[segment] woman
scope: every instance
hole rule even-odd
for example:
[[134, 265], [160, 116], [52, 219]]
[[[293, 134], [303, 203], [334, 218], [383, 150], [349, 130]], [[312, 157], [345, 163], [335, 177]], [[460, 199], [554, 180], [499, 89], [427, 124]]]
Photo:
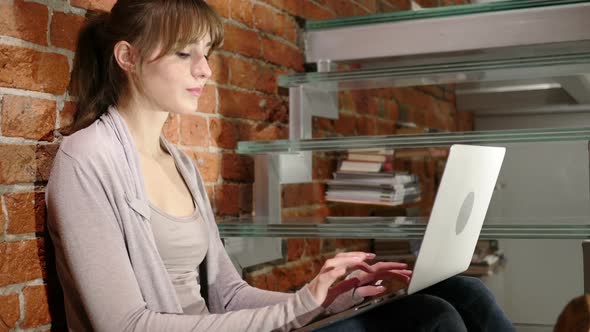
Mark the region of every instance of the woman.
[[[222, 43], [222, 22], [203, 0], [120, 0], [109, 13], [101, 13], [91, 18], [80, 33], [72, 74], [72, 89], [78, 100], [76, 118], [57, 152], [47, 188], [48, 228], [55, 247], [58, 274], [64, 290], [67, 323], [72, 331], [256, 331], [289, 330], [305, 325], [319, 315], [344, 310], [368, 296], [380, 294], [385, 289], [374, 284], [375, 280], [394, 279], [407, 282], [411, 274], [402, 263], [367, 264], [375, 255], [362, 252], [342, 253], [328, 260], [314, 279], [295, 294], [264, 291], [248, 286], [235, 271], [221, 243], [203, 181], [191, 159], [161, 136], [161, 130], [169, 114], [195, 114], [204, 85], [211, 74], [207, 56]], [[453, 304], [433, 295], [410, 296], [386, 307], [388, 319], [381, 327], [399, 326], [401, 331], [446, 329], [465, 330], [467, 323], [482, 329], [492, 326], [487, 320], [499, 321], [501, 327], [511, 327], [485, 288], [472, 282], [468, 289], [464, 278], [452, 278], [441, 288], [452, 294], [462, 294]], [[371, 315], [341, 323], [371, 330]]]

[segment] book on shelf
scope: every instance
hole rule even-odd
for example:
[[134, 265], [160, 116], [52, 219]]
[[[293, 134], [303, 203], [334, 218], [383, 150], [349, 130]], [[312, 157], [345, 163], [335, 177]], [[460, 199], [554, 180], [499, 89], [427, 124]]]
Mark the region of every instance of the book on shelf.
[[382, 171], [383, 167], [383, 162], [365, 161], [342, 160], [339, 169], [342, 171], [366, 172], [378, 172]]
[[340, 162], [339, 170], [344, 171], [378, 172], [392, 169], [393, 165], [393, 160], [394, 150], [389, 148], [371, 148], [367, 149], [353, 149], [347, 150], [347, 154], [346, 158]]
[[366, 183], [367, 184], [384, 184], [389, 185], [404, 184], [414, 182], [418, 182], [418, 177], [407, 172], [370, 172], [348, 171], [337, 170], [339, 171], [333, 173], [333, 180], [344, 180], [348, 181], [352, 184]]
[[366, 224], [382, 224], [405, 225], [409, 225], [422, 224], [420, 218], [413, 217], [399, 216], [392, 217], [388, 216], [328, 216], [324, 218], [326, 223], [337, 224], [349, 224], [353, 225], [361, 223]]
[[394, 206], [411, 203], [415, 203], [420, 201], [420, 195], [414, 195], [406, 196], [402, 198], [393, 198], [381, 197], [377, 198], [371, 197], [366, 197], [356, 196], [352, 197], [348, 196], [335, 194], [331, 194], [327, 193], [326, 198], [327, 201], [347, 203], [370, 204], [374, 204], [388, 206]]
[[377, 162], [384, 163], [393, 161], [394, 151], [393, 149], [385, 148], [378, 149], [380, 148], [370, 149], [352, 149], [347, 151], [347, 161], [364, 161]]

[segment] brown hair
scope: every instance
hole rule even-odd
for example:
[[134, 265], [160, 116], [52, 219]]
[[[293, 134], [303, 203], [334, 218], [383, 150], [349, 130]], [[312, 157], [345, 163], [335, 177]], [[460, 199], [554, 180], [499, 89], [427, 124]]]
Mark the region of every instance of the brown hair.
[[202, 0], [118, 0], [109, 13], [102, 11], [89, 12], [87, 24], [80, 31], [71, 75], [70, 92], [78, 98], [74, 123], [59, 130], [62, 134], [69, 135], [88, 126], [101, 116], [110, 105], [116, 105], [122, 93], [128, 86], [128, 78], [114, 58], [114, 47], [119, 41], [124, 40], [132, 44], [138, 52], [138, 62], [141, 66], [158, 46], [162, 47], [156, 60], [169, 53], [179, 51], [187, 45], [202, 39], [208, 32], [211, 38], [211, 51], [219, 47], [223, 40], [223, 25], [218, 15]]

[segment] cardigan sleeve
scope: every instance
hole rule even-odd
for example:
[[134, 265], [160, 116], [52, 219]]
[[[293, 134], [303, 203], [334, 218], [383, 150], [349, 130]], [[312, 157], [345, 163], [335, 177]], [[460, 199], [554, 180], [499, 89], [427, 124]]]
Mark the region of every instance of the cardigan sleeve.
[[258, 308], [233, 311], [221, 314], [187, 315], [161, 313], [150, 310], [143, 298], [128, 256], [125, 238], [117, 220], [117, 207], [113, 207], [100, 172], [95, 165], [80, 162], [60, 149], [56, 155], [46, 192], [46, 200], [48, 215], [48, 228], [55, 250], [57, 270], [64, 292], [67, 319], [71, 330], [121, 331], [285, 331], [305, 325], [315, 317], [321, 308], [314, 300], [306, 286], [283, 302]]

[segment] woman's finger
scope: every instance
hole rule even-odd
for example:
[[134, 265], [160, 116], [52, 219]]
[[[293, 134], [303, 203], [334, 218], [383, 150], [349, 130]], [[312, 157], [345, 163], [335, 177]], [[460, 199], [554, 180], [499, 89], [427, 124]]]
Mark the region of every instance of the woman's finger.
[[379, 262], [372, 265], [376, 270], [402, 270], [407, 269], [408, 265], [409, 264], [404, 263], [394, 262]]
[[357, 256], [361, 257], [365, 257], [371, 259], [375, 257], [376, 256], [374, 253], [370, 253], [358, 251], [353, 251], [351, 252], [342, 252], [335, 255], [335, 257]]
[[355, 291], [355, 293], [363, 297], [373, 296], [378, 295], [383, 293], [386, 289], [384, 286], [377, 286], [370, 285], [366, 286], [358, 287]]
[[320, 271], [320, 273], [329, 271], [338, 268], [345, 268], [348, 272], [359, 269], [365, 271], [369, 273], [374, 273], [375, 269], [368, 264], [363, 261], [365, 259], [363, 257], [355, 256], [342, 256], [340, 257], [334, 257], [330, 259], [326, 260], [324, 265]]
[[362, 277], [358, 277], [359, 281], [359, 285], [364, 285], [371, 284], [378, 280], [397, 280], [405, 283], [409, 282], [411, 274], [411, 270], [392, 270], [388, 271], [380, 271], [376, 273], [366, 274]]

